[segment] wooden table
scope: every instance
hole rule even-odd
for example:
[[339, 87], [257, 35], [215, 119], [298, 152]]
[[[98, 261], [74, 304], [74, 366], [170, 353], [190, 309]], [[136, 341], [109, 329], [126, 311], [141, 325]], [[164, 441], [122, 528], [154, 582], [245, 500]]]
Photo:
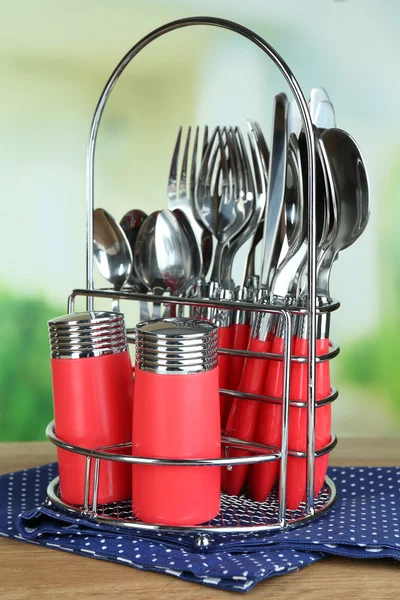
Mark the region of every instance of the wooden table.
[[[218, 597], [227, 597], [229, 593], [195, 584], [186, 583], [170, 576], [141, 571], [121, 565], [96, 560], [39, 547], [17, 541], [0, 538], [0, 598], [7, 600], [25, 599], [36, 600], [53, 598], [78, 600], [87, 598], [102, 599], [134, 600], [160, 598], [167, 600], [189, 598], [196, 600]], [[333, 557], [282, 577], [275, 577], [256, 586], [246, 597], [253, 599], [260, 598], [321, 600], [321, 598], [395, 599], [400, 598], [400, 567], [395, 561], [350, 560]], [[332, 456], [331, 465], [365, 465], [387, 466], [400, 464], [400, 439], [379, 440], [345, 439], [340, 441]], [[13, 444], [0, 444], [0, 474], [45, 463], [55, 459], [55, 449], [48, 443], [35, 443]], [[230, 594], [238, 599], [238, 594]]]

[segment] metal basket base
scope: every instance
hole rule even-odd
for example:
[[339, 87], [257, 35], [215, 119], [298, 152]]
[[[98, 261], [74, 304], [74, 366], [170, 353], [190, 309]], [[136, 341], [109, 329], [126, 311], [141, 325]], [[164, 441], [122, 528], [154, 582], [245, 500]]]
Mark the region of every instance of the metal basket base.
[[[144, 523], [137, 519], [133, 514], [130, 500], [99, 505], [96, 514], [90, 509], [85, 512], [82, 506], [68, 505], [61, 500], [59, 493], [59, 480], [57, 476], [49, 485], [47, 491], [49, 501], [58, 507], [99, 523], [140, 530], [155, 531], [162, 530], [174, 533], [214, 534], [223, 533], [238, 534], [281, 531], [299, 526], [322, 515], [333, 505], [337, 497], [337, 493], [335, 485], [330, 478], [326, 477], [324, 487], [315, 499], [315, 509], [313, 514], [307, 514], [304, 502], [295, 510], [287, 510], [285, 522], [281, 523], [277, 521], [277, 517], [279, 506], [277, 490], [273, 491], [267, 501], [260, 503], [252, 500], [243, 494], [238, 497], [221, 493], [221, 510], [218, 516], [210, 522], [196, 526], [182, 526], [176, 527]], [[196, 543], [200, 546], [204, 545], [204, 536], [201, 535]]]

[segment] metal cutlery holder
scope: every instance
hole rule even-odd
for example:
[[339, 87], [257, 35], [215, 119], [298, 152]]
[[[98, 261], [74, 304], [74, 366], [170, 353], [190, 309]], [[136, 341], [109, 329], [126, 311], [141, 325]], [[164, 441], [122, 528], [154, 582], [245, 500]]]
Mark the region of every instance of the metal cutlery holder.
[[[174, 460], [131, 456], [131, 442], [114, 447], [103, 447], [93, 450], [71, 445], [56, 436], [53, 422], [48, 425], [46, 432], [48, 439], [59, 448], [86, 456], [86, 468], [82, 506], [67, 505], [60, 499], [58, 477], [48, 487], [48, 503], [103, 524], [140, 530], [166, 530], [178, 533], [191, 532], [196, 534], [195, 542], [199, 548], [210, 544], [210, 534], [224, 533], [237, 534], [283, 530], [300, 525], [324, 513], [336, 501], [336, 487], [327, 476], [324, 486], [318, 495], [314, 498], [314, 474], [315, 458], [330, 452], [337, 443], [334, 434], [328, 446], [316, 451], [315, 440], [315, 419], [317, 409], [337, 399], [338, 392], [332, 388], [328, 397], [316, 401], [316, 363], [333, 359], [339, 353], [339, 348], [331, 344], [329, 353], [316, 357], [317, 316], [332, 312], [340, 306], [335, 300], [318, 307], [316, 288], [316, 254], [315, 143], [312, 123], [307, 104], [299, 86], [288, 66], [269, 44], [252, 31], [233, 22], [209, 17], [195, 17], [175, 21], [158, 28], [138, 42], [120, 61], [107, 83], [96, 107], [91, 128], [87, 156], [87, 187], [86, 191], [87, 227], [87, 289], [75, 289], [69, 296], [68, 313], [74, 312], [76, 297], [87, 297], [87, 310], [93, 310], [95, 298], [115, 299], [173, 305], [232, 311], [238, 310], [281, 315], [284, 331], [284, 355], [220, 349], [218, 354], [224, 354], [284, 361], [283, 399], [241, 393], [235, 390], [220, 390], [224, 395], [260, 402], [281, 404], [282, 416], [282, 441], [280, 447], [272, 447], [222, 436], [222, 445], [225, 449], [234, 448], [245, 451], [248, 455], [235, 458], [229, 456], [195, 460]], [[94, 157], [95, 148], [100, 119], [111, 92], [123, 71], [135, 56], [152, 41], [170, 31], [192, 25], [210, 25], [227, 29], [246, 37], [267, 54], [282, 73], [293, 93], [301, 113], [307, 144], [308, 176], [308, 298], [306, 306], [278, 306], [262, 303], [200, 298], [186, 298], [135, 293], [129, 290], [117, 292], [111, 289], [94, 289], [93, 264]], [[174, 527], [140, 522], [132, 513], [130, 501], [99, 505], [98, 500], [99, 473], [104, 461], [118, 461], [134, 464], [186, 466], [219, 466], [229, 470], [238, 465], [280, 461], [279, 488], [263, 503], [253, 501], [245, 495], [233, 496], [221, 493], [221, 511], [218, 517], [209, 523], [191, 527]], [[288, 456], [300, 457], [307, 462], [307, 497], [297, 510], [290, 510], [285, 506]], [[291, 406], [305, 409], [308, 415], [307, 448], [305, 452], [291, 450], [288, 446], [289, 422], [289, 410]], [[290, 400], [290, 383], [291, 365], [295, 362], [308, 363], [308, 402]], [[292, 355], [292, 325], [296, 315], [307, 315], [309, 357]], [[128, 342], [134, 343], [133, 329], [128, 329]], [[89, 503], [91, 478], [93, 482], [93, 495]]]

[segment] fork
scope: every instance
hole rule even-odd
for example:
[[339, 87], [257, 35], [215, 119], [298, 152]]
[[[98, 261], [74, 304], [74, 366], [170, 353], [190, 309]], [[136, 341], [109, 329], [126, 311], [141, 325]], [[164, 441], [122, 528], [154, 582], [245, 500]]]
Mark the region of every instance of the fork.
[[[235, 159], [238, 173], [241, 173], [241, 178], [238, 178], [238, 184], [241, 195], [250, 200], [251, 204], [246, 205], [244, 209], [250, 212], [250, 217], [246, 224], [232, 240], [230, 243], [224, 258], [224, 262], [222, 274], [222, 281], [224, 285], [230, 287], [232, 284], [232, 269], [237, 253], [247, 241], [253, 238], [264, 211], [266, 196], [260, 190], [256, 190], [255, 178], [259, 175], [255, 173], [257, 164], [252, 153], [253, 164], [252, 168], [243, 136], [238, 126], [229, 130], [231, 141], [230, 151]], [[250, 147], [251, 153], [259, 151], [252, 147], [252, 139], [249, 134]], [[244, 275], [241, 288], [245, 286], [246, 280]]]
[[[195, 132], [191, 158], [189, 162], [189, 153], [192, 128], [188, 127], [181, 164], [179, 164], [179, 157], [182, 140], [183, 128], [180, 127], [174, 149], [168, 179], [168, 207], [170, 211], [181, 210], [186, 216], [193, 231], [200, 255], [200, 276], [197, 286], [202, 290], [206, 276], [210, 266], [212, 253], [212, 237], [202, 224], [196, 208], [194, 199], [197, 175], [197, 164], [200, 129], [197, 125]], [[208, 144], [208, 127], [205, 125], [201, 149], [201, 159], [202, 161]]]

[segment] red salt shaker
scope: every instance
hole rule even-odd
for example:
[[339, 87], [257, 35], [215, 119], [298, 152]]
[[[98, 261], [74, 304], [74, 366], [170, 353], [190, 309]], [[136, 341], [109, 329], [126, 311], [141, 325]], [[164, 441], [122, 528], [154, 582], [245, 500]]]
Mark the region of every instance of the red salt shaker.
[[[130, 442], [131, 436], [133, 386], [131, 361], [129, 355], [123, 315], [119, 313], [97, 312], [93, 311], [66, 315], [49, 321], [55, 431], [58, 438], [72, 445], [93, 449]], [[86, 465], [86, 457], [58, 447], [58, 458], [61, 500], [69, 504], [80, 505], [84, 504], [84, 492]], [[98, 502], [100, 504], [131, 498], [131, 469], [129, 464], [101, 459], [99, 471]], [[93, 487], [94, 461], [92, 461], [89, 494], [89, 502], [93, 502]], [[125, 450], [116, 448], [114, 452], [123, 454]]]
[[[136, 359], [132, 443], [133, 456], [163, 459], [206, 459], [219, 457], [221, 452], [219, 395], [218, 346], [218, 331], [216, 326], [205, 321], [183, 318], [172, 318], [143, 322], [137, 326]], [[217, 466], [187, 466], [134, 464], [132, 470], [133, 479], [132, 492], [132, 508], [135, 515], [144, 522], [174, 526], [199, 524], [214, 518], [220, 511], [221, 468]]]

